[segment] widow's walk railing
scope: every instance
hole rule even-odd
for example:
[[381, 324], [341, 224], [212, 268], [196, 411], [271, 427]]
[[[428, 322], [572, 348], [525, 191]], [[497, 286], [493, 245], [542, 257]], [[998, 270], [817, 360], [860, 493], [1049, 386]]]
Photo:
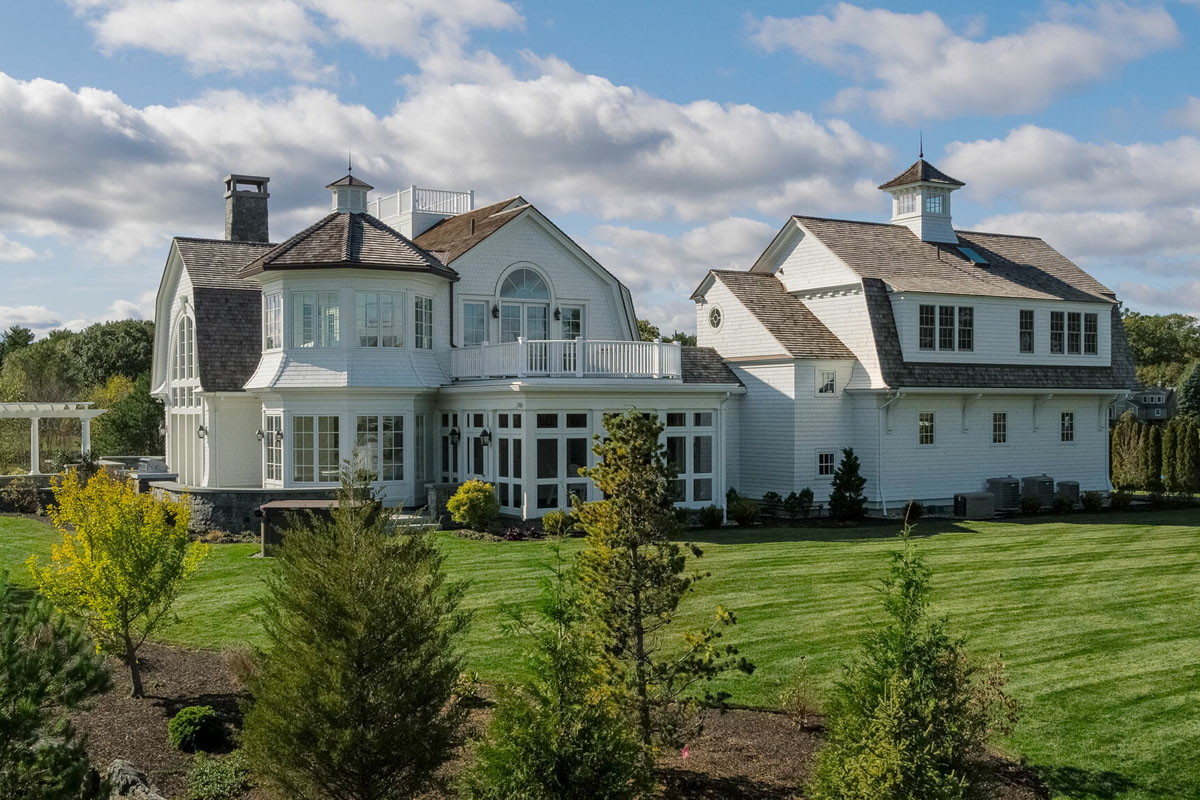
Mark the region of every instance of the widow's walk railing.
[[459, 348], [451, 352], [453, 378], [537, 377], [541, 376], [574, 377], [681, 378], [681, 349], [679, 343], [627, 341], [585, 340], [533, 340], [519, 339], [513, 342]]

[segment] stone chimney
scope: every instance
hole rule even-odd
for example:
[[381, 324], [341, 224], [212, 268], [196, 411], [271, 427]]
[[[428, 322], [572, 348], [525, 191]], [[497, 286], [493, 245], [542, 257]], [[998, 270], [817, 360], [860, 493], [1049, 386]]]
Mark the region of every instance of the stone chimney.
[[225, 239], [229, 241], [269, 243], [268, 220], [268, 177], [232, 174], [225, 178], [225, 195], [226, 203], [225, 226]]

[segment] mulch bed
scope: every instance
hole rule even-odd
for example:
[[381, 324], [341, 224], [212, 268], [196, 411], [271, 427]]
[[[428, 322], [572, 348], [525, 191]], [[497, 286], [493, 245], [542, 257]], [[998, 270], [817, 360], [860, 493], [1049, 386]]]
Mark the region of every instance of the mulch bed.
[[[161, 794], [171, 799], [183, 796], [192, 756], [173, 750], [166, 738], [167, 720], [186, 705], [211, 705], [231, 729], [240, 725], [240, 692], [225, 654], [148, 645], [143, 648], [145, 699], [130, 700], [128, 673], [117, 661], [112, 664], [114, 688], [95, 702], [94, 707], [75, 716], [78, 727], [88, 735], [92, 760], [103, 768], [116, 758], [128, 759], [145, 772]], [[708, 717], [703, 735], [682, 752], [667, 753], [658, 762], [667, 800], [791, 800], [801, 797], [824, 733], [818, 724], [802, 728], [789, 717], [779, 713], [737, 709]], [[1047, 796], [1031, 769], [997, 757], [991, 765], [991, 779], [977, 792], [980, 797], [1001, 800], [1043, 800]], [[473, 733], [483, 729], [487, 711], [473, 711], [467, 728]], [[266, 796], [252, 791], [245, 800], [266, 800]], [[450, 764], [447, 773], [452, 774], [460, 764]]]

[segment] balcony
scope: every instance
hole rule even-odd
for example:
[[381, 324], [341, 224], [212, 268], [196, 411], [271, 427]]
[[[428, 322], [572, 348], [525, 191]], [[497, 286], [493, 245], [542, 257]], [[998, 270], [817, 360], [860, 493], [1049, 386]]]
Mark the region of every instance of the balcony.
[[473, 211], [473, 192], [464, 192], [430, 189], [411, 186], [391, 194], [377, 197], [368, 202], [368, 213], [383, 220], [405, 214], [426, 213], [450, 216]]
[[677, 343], [629, 341], [577, 340], [520, 340], [508, 343], [459, 348], [452, 352], [452, 376], [457, 379], [549, 377], [681, 379], [681, 346]]

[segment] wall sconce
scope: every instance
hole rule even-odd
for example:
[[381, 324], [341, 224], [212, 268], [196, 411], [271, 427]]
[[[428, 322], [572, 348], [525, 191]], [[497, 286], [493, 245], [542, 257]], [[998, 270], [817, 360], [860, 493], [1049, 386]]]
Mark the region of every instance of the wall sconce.
[[481, 444], [485, 447], [489, 446], [491, 442], [492, 435], [489, 429], [485, 428], [480, 432], [479, 436]]
[[262, 428], [258, 428], [255, 434], [257, 439], [260, 443], [264, 441], [265, 437], [265, 434]]
[[448, 437], [451, 445], [457, 447], [460, 441], [461, 437], [460, 431], [455, 427], [450, 430]]
[[498, 319], [500, 315], [500, 310], [498, 304], [493, 304], [492, 310], [491, 314], [494, 319]]
[[284, 440], [284, 436], [281, 430], [275, 433], [275, 444], [278, 446], [282, 446]]
[[208, 432], [206, 427], [202, 423], [197, 429], [197, 434], [198, 438], [203, 439], [207, 437]]
[[553, 313], [553, 317], [555, 321], [561, 320], [561, 309], [558, 307], [556, 307]]

